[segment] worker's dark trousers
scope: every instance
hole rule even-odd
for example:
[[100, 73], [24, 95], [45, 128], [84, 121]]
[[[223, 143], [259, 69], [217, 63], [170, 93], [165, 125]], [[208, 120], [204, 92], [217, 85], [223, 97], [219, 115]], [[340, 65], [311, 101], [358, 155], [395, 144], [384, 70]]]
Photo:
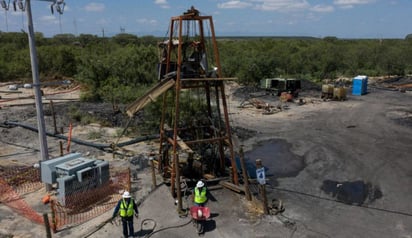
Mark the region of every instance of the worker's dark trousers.
[[123, 233], [124, 237], [126, 238], [130, 236], [134, 236], [134, 231], [133, 216], [129, 217], [122, 217]]

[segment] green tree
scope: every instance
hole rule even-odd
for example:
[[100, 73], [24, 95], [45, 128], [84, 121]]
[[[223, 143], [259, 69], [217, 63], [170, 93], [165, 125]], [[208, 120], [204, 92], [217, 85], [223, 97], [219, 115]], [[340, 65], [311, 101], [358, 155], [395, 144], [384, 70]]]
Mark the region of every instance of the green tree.
[[77, 56], [76, 50], [73, 46], [67, 45], [61, 45], [57, 46], [46, 46], [38, 47], [38, 51], [39, 72], [44, 75], [64, 76], [69, 77], [73, 77], [77, 72], [77, 65], [76, 54]]
[[71, 34], [57, 34], [59, 35], [55, 35], [52, 39], [53, 44], [60, 45], [58, 44], [66, 45], [70, 45], [77, 41], [75, 35]]
[[87, 34], [79, 34], [81, 35], [77, 38], [80, 45], [83, 47], [94, 44], [97, 44], [99, 42], [99, 38], [95, 35]]
[[112, 39], [115, 43], [121, 45], [121, 46], [125, 46], [129, 44], [138, 44], [139, 42], [139, 40], [137, 36], [130, 34], [124, 33], [119, 34], [115, 35]]

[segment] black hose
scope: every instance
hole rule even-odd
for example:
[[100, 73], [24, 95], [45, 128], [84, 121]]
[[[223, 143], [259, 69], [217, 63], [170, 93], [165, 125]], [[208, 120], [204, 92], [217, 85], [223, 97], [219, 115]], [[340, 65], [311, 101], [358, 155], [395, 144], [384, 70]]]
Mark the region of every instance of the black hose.
[[268, 189], [269, 189], [286, 192], [305, 196], [314, 198], [315, 199], [324, 200], [338, 203], [343, 204], [348, 206], [359, 207], [389, 213], [406, 216], [412, 217], [412, 213], [410, 212], [405, 212], [375, 207], [364, 205], [357, 205], [345, 203], [345, 202], [333, 199], [307, 193], [283, 188], [274, 187], [273, 185], [269, 184], [267, 185], [269, 185]]
[[145, 238], [149, 238], [150, 237], [154, 234], [168, 229], [178, 228], [183, 227], [191, 223], [193, 221], [191, 220], [187, 221], [189, 222], [180, 225], [165, 227], [161, 229], [155, 231], [151, 233], [146, 235]]
[[150, 135], [139, 137], [136, 138], [129, 141], [124, 142], [116, 144], [117, 147], [122, 147], [133, 144], [138, 143], [144, 141], [150, 140], [157, 139], [160, 137], [159, 134], [154, 134], [156, 135]]
[[141, 231], [143, 234], [143, 227], [144, 223], [148, 221], [152, 221], [154, 225], [153, 226], [151, 230], [148, 234], [145, 234], [145, 237], [154, 231], [157, 225], [156, 221], [154, 219], [146, 218], [148, 219], [143, 219], [141, 223]]
[[[151, 140], [159, 138], [159, 137], [158, 133], [154, 135], [147, 135], [149, 136], [138, 137], [129, 141], [123, 142], [115, 145], [111, 144], [103, 144], [93, 143], [85, 141], [80, 140], [75, 138], [71, 138], [72, 142], [77, 144], [96, 148], [101, 150], [105, 150], [107, 149], [111, 150], [115, 147], [122, 147], [144, 141]], [[34, 127], [17, 122], [10, 121], [6, 121], [5, 120], [4, 125], [9, 126], [18, 126], [38, 133], [38, 129]], [[51, 133], [46, 131], [46, 135], [49, 136], [54, 137], [68, 141], [68, 137], [60, 134]]]

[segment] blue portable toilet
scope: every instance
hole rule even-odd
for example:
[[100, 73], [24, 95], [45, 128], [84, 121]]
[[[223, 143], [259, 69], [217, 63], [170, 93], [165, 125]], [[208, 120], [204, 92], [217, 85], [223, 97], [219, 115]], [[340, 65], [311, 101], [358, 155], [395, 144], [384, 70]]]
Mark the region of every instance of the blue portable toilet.
[[364, 75], [359, 75], [355, 77], [354, 77], [352, 81], [352, 94], [355, 95], [363, 95], [367, 93], [367, 91], [368, 77]]

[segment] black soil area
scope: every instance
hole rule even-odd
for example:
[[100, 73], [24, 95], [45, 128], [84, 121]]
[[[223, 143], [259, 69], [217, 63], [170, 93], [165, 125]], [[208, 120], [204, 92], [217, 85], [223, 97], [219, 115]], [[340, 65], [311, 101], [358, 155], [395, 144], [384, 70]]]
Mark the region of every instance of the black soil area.
[[350, 182], [350, 181], [341, 182], [330, 180], [325, 180], [322, 184], [321, 189], [328, 194], [329, 194], [338, 201], [348, 204], [355, 205], [362, 205], [366, 203], [371, 203], [377, 199], [379, 199], [383, 196], [382, 192], [378, 187], [374, 186], [370, 183], [367, 183], [363, 181], [354, 181]]
[[[293, 177], [298, 175], [300, 171], [305, 168], [305, 164], [303, 158], [291, 152], [291, 144], [284, 140], [276, 139], [271, 139], [273, 140], [264, 141], [255, 146], [254, 149], [245, 153], [245, 157], [248, 161], [248, 165], [254, 165], [256, 159], [260, 159], [266, 171], [266, 176], [273, 180], [277, 178], [286, 177]], [[248, 169], [252, 171], [248, 174], [253, 174], [255, 168], [250, 168]]]

